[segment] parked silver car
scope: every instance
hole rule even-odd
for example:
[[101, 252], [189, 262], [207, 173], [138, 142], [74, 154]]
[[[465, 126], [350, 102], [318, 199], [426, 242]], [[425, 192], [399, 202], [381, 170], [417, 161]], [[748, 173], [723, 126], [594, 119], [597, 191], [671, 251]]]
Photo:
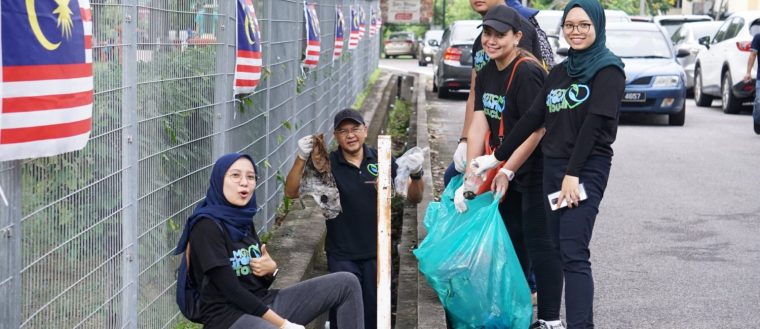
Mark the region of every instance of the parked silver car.
[[695, 22], [700, 22], [713, 21], [712, 17], [705, 15], [659, 15], [653, 17], [653, 22], [663, 27], [667, 31], [669, 36], [670, 36], [682, 25], [686, 23]]
[[694, 85], [694, 69], [696, 60], [698, 53], [706, 48], [698, 42], [699, 39], [706, 36], [712, 37], [723, 23], [719, 21], [707, 21], [701, 22], [686, 23], [682, 25], [675, 31], [671, 37], [671, 41], [676, 49], [685, 49], [691, 52], [689, 56], [678, 59], [686, 74], [686, 88], [690, 90]]
[[433, 91], [437, 92], [439, 97], [443, 98], [447, 97], [452, 90], [470, 90], [472, 66], [472, 45], [479, 34], [481, 30], [478, 26], [483, 22], [480, 20], [463, 20], [452, 23], [445, 31], [443, 35], [440, 50], [434, 58], [434, 66]]
[[424, 33], [424, 37], [420, 45], [418, 45], [418, 62], [419, 66], [426, 66], [428, 64], [433, 62], [433, 56], [439, 51], [440, 47], [441, 39], [444, 32], [443, 30], [430, 30]]
[[403, 55], [409, 55], [416, 59], [417, 57], [417, 41], [413, 32], [392, 32], [385, 41], [384, 46], [384, 50], [385, 58], [394, 58]]

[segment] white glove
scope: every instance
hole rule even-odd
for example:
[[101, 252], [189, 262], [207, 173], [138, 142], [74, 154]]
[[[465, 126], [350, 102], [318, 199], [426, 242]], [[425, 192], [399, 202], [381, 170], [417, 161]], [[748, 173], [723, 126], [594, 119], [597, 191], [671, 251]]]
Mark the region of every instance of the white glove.
[[417, 153], [413, 154], [411, 154], [407, 156], [407, 163], [409, 170], [410, 174], [416, 174], [420, 172], [422, 170], [423, 166], [424, 158], [423, 154]]
[[467, 207], [466, 202], [464, 195], [464, 186], [460, 186], [455, 192], [454, 200], [454, 204], [456, 209], [459, 213], [463, 213], [467, 211]]
[[305, 329], [305, 327], [301, 325], [292, 323], [287, 320], [285, 320], [285, 323], [279, 328], [282, 329]]
[[297, 156], [303, 160], [306, 161], [309, 157], [314, 147], [314, 139], [312, 135], [308, 135], [298, 140]]
[[460, 173], [464, 173], [465, 171], [467, 159], [466, 160], [467, 154], [467, 142], [462, 141], [458, 144], [455, 152], [453, 156], [453, 160], [455, 167], [456, 171]]
[[486, 155], [480, 156], [472, 160], [471, 164], [470, 164], [473, 171], [475, 175], [483, 175], [487, 171], [492, 168], [496, 167], [499, 163], [499, 162], [492, 153], [491, 155]]

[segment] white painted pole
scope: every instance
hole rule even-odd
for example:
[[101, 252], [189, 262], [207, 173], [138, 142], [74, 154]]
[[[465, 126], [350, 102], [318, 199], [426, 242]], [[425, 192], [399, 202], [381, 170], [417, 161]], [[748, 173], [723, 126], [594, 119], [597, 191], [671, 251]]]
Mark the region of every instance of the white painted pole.
[[391, 231], [391, 191], [392, 187], [391, 182], [391, 137], [388, 135], [380, 135], [378, 138], [378, 179], [377, 188], [378, 194], [377, 211], [378, 217], [377, 222], [378, 226], [377, 265], [377, 329], [391, 329]]

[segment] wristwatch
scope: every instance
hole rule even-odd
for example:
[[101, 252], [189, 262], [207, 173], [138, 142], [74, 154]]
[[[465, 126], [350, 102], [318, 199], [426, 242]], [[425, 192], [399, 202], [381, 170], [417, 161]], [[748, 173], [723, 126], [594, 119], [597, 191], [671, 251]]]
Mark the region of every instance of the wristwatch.
[[515, 173], [512, 171], [506, 168], [503, 168], [503, 167], [499, 169], [499, 173], [500, 172], [506, 175], [508, 179], [508, 181], [512, 181], [514, 179]]
[[414, 174], [410, 174], [409, 177], [413, 180], [417, 180], [421, 179], [424, 173], [424, 170], [420, 170], [419, 172]]

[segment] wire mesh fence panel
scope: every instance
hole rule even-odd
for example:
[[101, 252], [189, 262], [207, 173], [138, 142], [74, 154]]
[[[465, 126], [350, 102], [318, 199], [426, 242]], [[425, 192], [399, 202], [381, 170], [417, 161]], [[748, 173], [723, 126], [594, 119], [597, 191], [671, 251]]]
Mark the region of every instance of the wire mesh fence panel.
[[318, 68], [305, 71], [301, 68], [306, 44], [303, 0], [253, 0], [262, 37], [263, 69], [260, 83], [253, 94], [234, 97], [232, 90], [235, 66], [237, 1], [203, 0], [92, 0], [94, 93], [91, 137], [83, 150], [50, 157], [0, 163], [0, 240], [0, 328], [174, 328], [182, 318], [175, 305], [175, 273], [178, 257], [172, 254], [186, 219], [206, 192], [211, 167], [218, 156], [231, 152], [245, 152], [256, 158], [260, 178], [257, 189], [260, 211], [254, 222], [260, 232], [271, 229], [282, 201], [283, 180], [294, 158], [298, 137], [323, 131], [331, 141], [332, 115], [340, 109], [351, 105], [377, 66], [379, 34], [370, 40], [367, 33], [357, 50], [347, 50], [348, 28], [343, 57], [333, 60], [336, 6], [340, 7], [348, 23], [350, 5], [379, 8], [378, 1], [315, 1], [322, 39]]

